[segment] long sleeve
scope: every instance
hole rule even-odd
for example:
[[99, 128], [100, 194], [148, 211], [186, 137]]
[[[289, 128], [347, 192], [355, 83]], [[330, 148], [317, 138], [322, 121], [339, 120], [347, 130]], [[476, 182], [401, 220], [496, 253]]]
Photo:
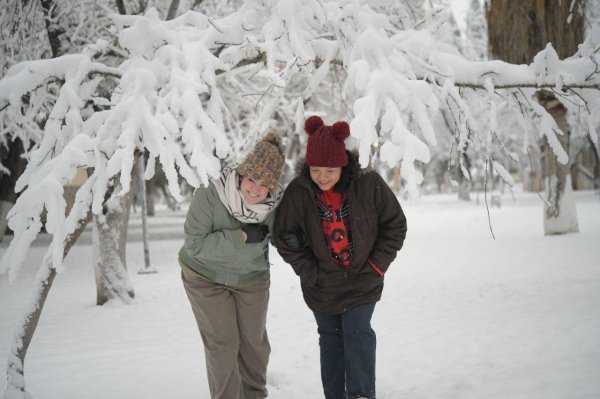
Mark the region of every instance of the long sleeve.
[[398, 251], [402, 248], [407, 232], [407, 222], [403, 211], [394, 193], [380, 176], [376, 174], [374, 193], [374, 200], [378, 224], [378, 232], [375, 244], [370, 254], [369, 258], [381, 271], [385, 272], [396, 256]]
[[281, 233], [292, 231], [302, 231], [306, 236], [307, 232], [303, 230], [305, 214], [308, 211], [306, 206], [299, 206], [302, 187], [290, 183], [276, 212], [274, 228], [274, 240], [279, 253], [286, 263], [290, 264], [303, 283], [309, 286], [314, 286], [318, 279], [318, 262], [310, 247], [307, 246], [299, 249], [293, 249], [287, 246], [281, 238]]
[[205, 261], [231, 259], [235, 258], [238, 254], [240, 249], [245, 243], [241, 229], [221, 230], [213, 231], [214, 201], [220, 200], [210, 195], [208, 188], [200, 187], [195, 192], [187, 214], [184, 229], [186, 236], [184, 246], [190, 256], [195, 259]]

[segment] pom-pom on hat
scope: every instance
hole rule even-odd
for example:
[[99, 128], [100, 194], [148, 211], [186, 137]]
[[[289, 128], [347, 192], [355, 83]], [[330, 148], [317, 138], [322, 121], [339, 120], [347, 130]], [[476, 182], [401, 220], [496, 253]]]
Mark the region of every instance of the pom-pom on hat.
[[242, 163], [238, 166], [237, 170], [240, 175], [249, 177], [256, 180], [261, 180], [268, 185], [270, 189], [274, 188], [277, 184], [284, 164], [284, 149], [281, 137], [276, 132], [272, 131], [264, 136], [260, 141], [256, 143], [252, 151], [246, 157]]
[[323, 120], [317, 116], [311, 116], [305, 122], [305, 130], [309, 135], [306, 152], [306, 162], [309, 166], [320, 167], [342, 167], [348, 165], [348, 159], [346, 153], [345, 140], [350, 134], [349, 124], [345, 122], [337, 122], [330, 126], [324, 125]]

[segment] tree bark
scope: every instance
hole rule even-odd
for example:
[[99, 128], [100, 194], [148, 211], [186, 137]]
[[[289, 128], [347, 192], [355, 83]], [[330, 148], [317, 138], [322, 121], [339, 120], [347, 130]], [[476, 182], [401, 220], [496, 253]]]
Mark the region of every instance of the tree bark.
[[[491, 0], [488, 4], [487, 13], [490, 53], [493, 58], [517, 64], [530, 64], [537, 53], [545, 48], [547, 43], [551, 42], [559, 57], [563, 59], [575, 53], [579, 44], [583, 41], [583, 0], [576, 0], [569, 2], [551, 2], [544, 0], [533, 0], [525, 2], [506, 0]], [[567, 233], [577, 231], [577, 219], [568, 166], [558, 164], [554, 154], [545, 142], [545, 169], [546, 189], [548, 202], [544, 210], [544, 226], [545, 234]], [[558, 125], [565, 134], [557, 137], [568, 154], [569, 138], [569, 128], [566, 121], [566, 109], [551, 92], [542, 90], [537, 93], [538, 100], [553, 117]]]
[[130, 203], [129, 194], [122, 197], [113, 197], [105, 203], [103, 214], [93, 216], [93, 243], [94, 263], [97, 291], [97, 305], [102, 305], [110, 300], [118, 298], [125, 303], [129, 303], [134, 296], [134, 291], [128, 277], [125, 259], [125, 241], [122, 237], [126, 235], [128, 210]]
[[[156, 189], [155, 176], [149, 180], [145, 181], [144, 187], [145, 191], [146, 203], [147, 216], [155, 216], [156, 209], [154, 197], [154, 193]], [[141, 197], [141, 192], [140, 195]]]
[[[461, 166], [460, 158], [457, 166], [456, 164], [456, 169], [457, 179], [459, 183], [458, 190], [458, 196], [459, 200], [467, 201], [471, 201], [471, 193], [472, 183], [470, 177], [464, 176]], [[462, 157], [462, 162], [470, 176], [471, 163], [469, 158], [466, 154], [458, 154], [459, 157]]]
[[177, 11], [180, 3], [180, 0], [172, 0], [167, 13], [166, 20], [172, 20], [177, 15]]
[[124, 2], [123, 0], [116, 0], [117, 10], [118, 8], [119, 14], [123, 15], [127, 15], [127, 12], [125, 7]]
[[550, 41], [561, 59], [568, 57], [575, 53], [579, 44], [583, 42], [583, 28], [584, 16], [582, 10], [583, 0], [565, 1], [529, 0], [524, 2], [511, 0], [490, 0], [488, 4], [486, 13], [491, 57], [515, 64], [530, 64], [537, 53], [545, 48]]
[[26, 165], [26, 160], [21, 156], [24, 152], [24, 146], [22, 142], [19, 138], [15, 138], [14, 140], [8, 143], [8, 151], [2, 162], [10, 173], [0, 175], [0, 242], [3, 240], [7, 227], [6, 215], [18, 198], [18, 194], [14, 190], [16, 182], [25, 169]]
[[599, 189], [600, 189], [600, 147], [598, 143], [599, 142], [594, 142], [590, 136], [589, 140], [594, 150], [595, 158], [596, 164], [595, 162], [595, 167], [594, 171], [595, 179], [594, 188]]
[[8, 213], [12, 208], [15, 204], [7, 201], [1, 200], [0, 201], [0, 242], [2, 242], [8, 228], [8, 224], [7, 217]]
[[[566, 233], [578, 232], [578, 222], [574, 198], [572, 192], [572, 187], [570, 173], [570, 162], [566, 164], [562, 164], [558, 162], [546, 139], [545, 146], [545, 165], [544, 163], [546, 186], [546, 202], [544, 208], [544, 229], [545, 235], [561, 234]], [[569, 148], [570, 130], [566, 118], [566, 109], [553, 95], [548, 102], [543, 96], [538, 96], [542, 104], [555, 120], [558, 126], [565, 134], [557, 136], [560, 143], [566, 153], [569, 153]]]
[[[102, 305], [112, 299], [118, 298], [125, 303], [129, 303], [134, 296], [134, 290], [128, 278], [126, 259], [126, 243], [130, 209], [132, 197], [132, 189], [137, 175], [135, 166], [131, 172], [132, 177], [128, 193], [123, 197], [111, 196], [115, 192], [121, 191], [118, 183], [114, 190], [110, 190], [109, 199], [105, 201], [102, 214], [93, 216], [92, 244], [93, 248], [93, 258], [97, 292], [97, 305]], [[137, 157], [134, 157], [134, 165], [137, 161]]]
[[53, 58], [58, 57], [64, 54], [65, 50], [62, 44], [63, 35], [66, 33], [65, 29], [58, 23], [56, 9], [58, 2], [55, 0], [41, 0], [42, 10], [43, 11], [46, 28], [49, 41], [52, 52]]
[[[9, 353], [7, 367], [7, 385], [5, 394], [5, 398], [10, 399], [26, 399], [30, 397], [26, 392], [25, 386], [24, 371], [25, 358], [34, 333], [37, 327], [46, 299], [51, 288], [57, 271], [52, 267], [51, 256], [49, 253], [45, 256], [39, 271], [35, 279], [35, 286], [32, 301], [33, 305], [27, 312], [24, 317], [15, 334], [15, 338]], [[80, 220], [77, 228], [74, 232], [66, 238], [63, 259], [68, 253], [83, 231], [91, 218], [91, 211], [89, 211], [85, 219]]]

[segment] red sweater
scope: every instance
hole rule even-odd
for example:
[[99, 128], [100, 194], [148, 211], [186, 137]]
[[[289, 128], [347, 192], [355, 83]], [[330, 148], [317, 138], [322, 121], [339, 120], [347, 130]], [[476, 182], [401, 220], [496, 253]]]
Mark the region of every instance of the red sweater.
[[335, 261], [345, 268], [349, 266], [352, 261], [352, 251], [350, 250], [349, 229], [345, 224], [341, 214], [343, 198], [343, 194], [332, 190], [319, 192], [319, 200], [323, 206], [327, 209], [326, 217], [321, 217], [321, 223], [326, 242], [331, 255]]

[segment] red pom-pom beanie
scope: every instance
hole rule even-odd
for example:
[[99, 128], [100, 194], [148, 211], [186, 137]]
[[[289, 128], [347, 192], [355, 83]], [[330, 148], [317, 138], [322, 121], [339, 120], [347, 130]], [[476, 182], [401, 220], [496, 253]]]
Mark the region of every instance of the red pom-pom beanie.
[[316, 116], [311, 116], [305, 122], [305, 130], [309, 135], [306, 152], [306, 162], [309, 166], [320, 167], [342, 167], [348, 165], [348, 159], [346, 153], [346, 148], [344, 142], [350, 133], [349, 126], [346, 122], [337, 122], [330, 126], [325, 125], [320, 117]]

